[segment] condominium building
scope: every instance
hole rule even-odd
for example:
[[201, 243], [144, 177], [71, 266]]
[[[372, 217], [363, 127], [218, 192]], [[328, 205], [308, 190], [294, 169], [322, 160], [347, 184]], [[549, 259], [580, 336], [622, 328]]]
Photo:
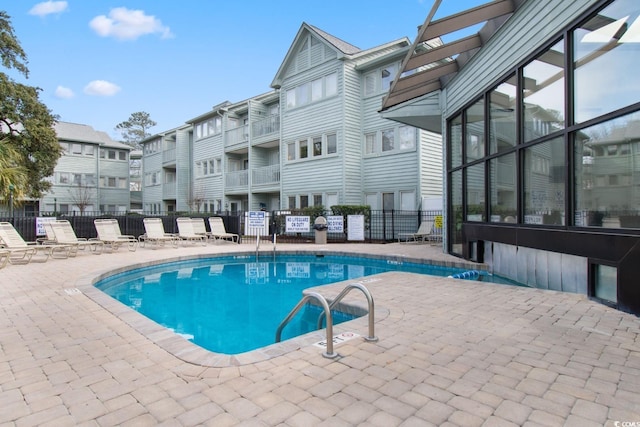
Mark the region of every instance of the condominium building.
[[50, 180], [53, 186], [39, 201], [38, 211], [42, 213], [53, 212], [68, 214], [104, 212], [123, 213], [130, 209], [129, 160], [130, 146], [114, 141], [104, 132], [94, 130], [91, 126], [65, 122], [57, 122], [54, 126], [59, 142], [64, 152], [58, 161]]
[[143, 207], [146, 212], [185, 211], [205, 212], [290, 209], [321, 205], [327, 208], [339, 204], [368, 204], [373, 209], [417, 210], [424, 197], [442, 197], [442, 146], [441, 135], [382, 118], [378, 112], [410, 46], [410, 39], [404, 38], [367, 49], [360, 49], [304, 22], [295, 37], [271, 84], [271, 90], [239, 102], [222, 101], [204, 114], [186, 120], [184, 126], [152, 136], [143, 141], [143, 162], [144, 176]]

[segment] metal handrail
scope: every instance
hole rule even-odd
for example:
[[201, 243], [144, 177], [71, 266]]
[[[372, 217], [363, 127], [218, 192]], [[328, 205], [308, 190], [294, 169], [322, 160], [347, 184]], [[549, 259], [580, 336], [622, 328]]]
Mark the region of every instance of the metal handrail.
[[300, 301], [280, 324], [276, 332], [276, 337], [275, 341], [276, 343], [281, 341], [281, 334], [283, 329], [286, 325], [295, 315], [309, 299], [314, 298], [318, 300], [322, 306], [326, 315], [327, 319], [326, 333], [327, 339], [326, 338], [327, 343], [326, 350], [323, 354], [324, 357], [329, 358], [334, 358], [339, 355], [333, 351], [333, 322], [329, 307], [329, 305], [326, 300], [321, 294], [314, 292], [308, 292]]
[[[374, 301], [368, 289], [360, 283], [351, 283], [346, 286], [331, 303], [329, 306], [329, 312], [353, 289], [359, 289], [366, 297], [368, 304], [368, 330], [369, 336], [364, 339], [373, 342], [378, 341], [378, 339], [375, 335], [374, 330]], [[317, 326], [319, 330], [322, 326], [322, 322], [325, 314], [324, 312], [319, 315]]]
[[260, 244], [260, 235], [259, 232], [256, 236], [256, 261], [258, 261], [258, 257]]

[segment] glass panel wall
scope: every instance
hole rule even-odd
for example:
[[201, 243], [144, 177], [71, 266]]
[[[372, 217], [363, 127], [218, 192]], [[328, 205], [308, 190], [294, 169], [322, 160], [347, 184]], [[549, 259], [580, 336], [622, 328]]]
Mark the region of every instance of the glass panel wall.
[[565, 160], [563, 138], [558, 138], [532, 146], [524, 151], [524, 223], [531, 224], [565, 225], [565, 207]]
[[556, 44], [525, 66], [523, 70], [522, 104], [524, 115], [524, 133], [525, 141], [531, 141], [564, 128], [564, 110], [565, 100], [564, 95], [565, 91], [564, 84], [564, 40], [560, 40]]
[[512, 148], [517, 144], [516, 121], [516, 93], [517, 91], [515, 74], [489, 93], [490, 106], [489, 111], [489, 140], [490, 154], [500, 153]]
[[619, 118], [586, 128], [574, 135], [575, 179], [575, 224], [579, 226], [595, 226], [613, 228], [640, 228], [640, 111]]
[[497, 222], [515, 223], [517, 220], [517, 206], [516, 175], [517, 171], [516, 166], [516, 153], [510, 153], [499, 157], [491, 159], [489, 163], [489, 175], [490, 207], [490, 222]]
[[601, 11], [575, 31], [573, 35], [575, 50], [573, 57], [575, 86], [575, 122], [580, 123], [638, 102], [638, 91], [629, 89], [637, 87], [638, 76], [635, 74], [640, 67], [640, 6], [636, 0], [618, 0]]
[[449, 221], [451, 246], [451, 252], [455, 254], [462, 255], [462, 225], [463, 221], [462, 188], [462, 171], [459, 170], [452, 173], [450, 181], [451, 191], [451, 198], [450, 202], [451, 210], [451, 220]]
[[449, 129], [450, 151], [450, 162], [452, 167], [459, 167], [462, 163], [462, 118], [460, 114], [451, 120]]
[[485, 156], [484, 149], [484, 100], [478, 100], [478, 101], [466, 110], [465, 109], [466, 117], [465, 133], [466, 139], [466, 161], [468, 162]]
[[480, 163], [469, 167], [466, 170], [466, 212], [467, 214], [466, 219], [469, 221], [482, 221], [486, 220], [484, 205], [485, 201], [484, 168], [484, 163]]

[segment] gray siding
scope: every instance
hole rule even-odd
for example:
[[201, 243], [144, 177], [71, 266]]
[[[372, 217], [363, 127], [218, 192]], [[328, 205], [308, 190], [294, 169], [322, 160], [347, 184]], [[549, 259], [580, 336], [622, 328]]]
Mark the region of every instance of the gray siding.
[[523, 4], [516, 15], [512, 16], [504, 25], [500, 32], [493, 36], [482, 49], [476, 54], [447, 87], [444, 93], [447, 99], [443, 117], [447, 117], [456, 111], [494, 83], [496, 78], [503, 75], [525, 59], [534, 50], [547, 41], [577, 15], [597, 2], [595, 0], [576, 0], [572, 1], [543, 2], [528, 1]]
[[191, 134], [189, 130], [178, 130], [176, 134], [176, 210], [180, 211], [189, 210], [189, 201], [191, 197], [191, 176], [192, 164], [191, 155], [192, 149]]

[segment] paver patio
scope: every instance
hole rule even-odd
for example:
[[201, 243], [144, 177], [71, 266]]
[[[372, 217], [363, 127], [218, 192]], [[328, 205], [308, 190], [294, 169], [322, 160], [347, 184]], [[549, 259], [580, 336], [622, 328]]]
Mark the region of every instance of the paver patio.
[[[121, 305], [103, 297], [89, 286], [93, 277], [131, 265], [199, 254], [255, 250], [255, 244], [219, 244], [215, 245], [128, 251], [98, 255], [82, 254], [75, 258], [28, 265], [8, 265], [0, 274], [0, 425], [31, 426], [114, 426], [196, 425], [379, 426], [561, 426], [614, 426], [616, 421], [640, 424], [640, 319], [574, 294], [403, 273], [385, 273], [366, 281], [376, 303], [376, 343], [354, 338], [335, 347], [338, 358], [326, 359], [319, 348], [311, 344], [322, 332], [274, 346], [270, 350], [234, 357], [209, 354]], [[282, 250], [349, 251], [432, 259], [442, 262], [461, 262], [430, 245], [394, 244], [381, 245], [357, 244], [333, 245], [281, 245]], [[367, 321], [365, 317], [336, 326], [334, 332], [350, 331], [367, 336]], [[322, 293], [335, 296], [345, 283], [323, 287]], [[364, 305], [361, 294], [347, 297], [349, 303]]]

